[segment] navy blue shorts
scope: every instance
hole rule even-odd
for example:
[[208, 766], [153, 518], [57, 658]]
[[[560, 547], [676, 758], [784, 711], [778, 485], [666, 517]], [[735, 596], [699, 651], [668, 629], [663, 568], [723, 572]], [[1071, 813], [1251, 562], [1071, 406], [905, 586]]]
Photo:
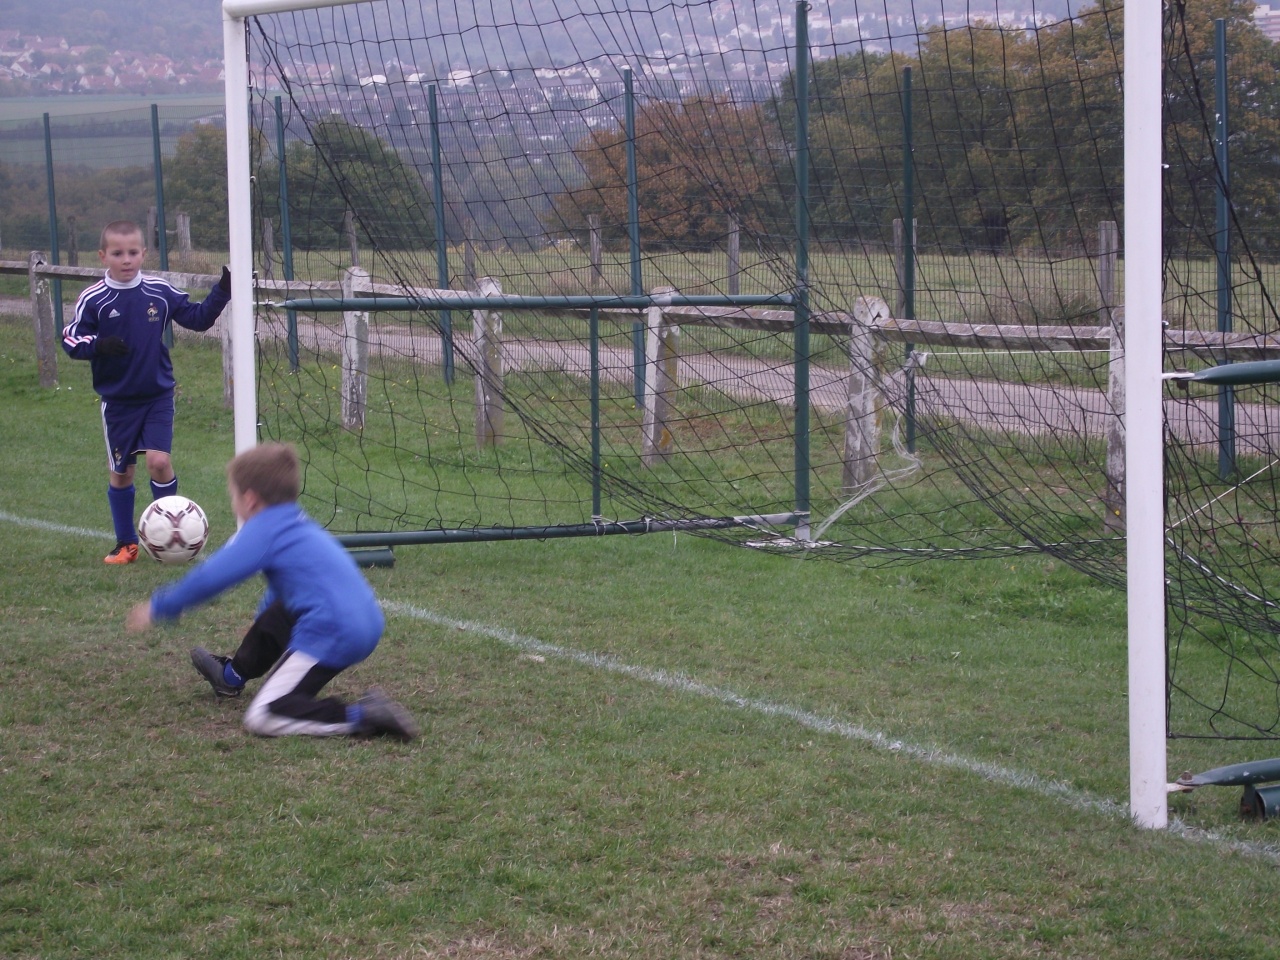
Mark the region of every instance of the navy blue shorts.
[[122, 475], [135, 462], [140, 452], [152, 450], [171, 454], [175, 406], [174, 396], [170, 395], [146, 402], [133, 404], [105, 400], [101, 402], [104, 436], [107, 449], [109, 471]]

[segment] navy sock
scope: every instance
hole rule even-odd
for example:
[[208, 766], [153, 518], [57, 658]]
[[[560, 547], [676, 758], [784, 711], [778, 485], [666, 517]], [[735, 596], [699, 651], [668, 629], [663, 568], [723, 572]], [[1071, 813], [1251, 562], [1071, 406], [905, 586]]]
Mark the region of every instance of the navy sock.
[[153, 500], [163, 497], [176, 495], [178, 491], [178, 479], [176, 475], [167, 483], [161, 484], [153, 479], [150, 483]]
[[243, 686], [245, 682], [244, 678], [235, 670], [230, 661], [224, 663], [223, 674], [225, 682], [232, 686]]
[[137, 537], [134, 527], [133, 519], [135, 500], [135, 485], [122, 488], [108, 486], [108, 500], [117, 542], [122, 543], [137, 543]]
[[347, 722], [354, 726], [359, 726], [363, 718], [363, 709], [359, 703], [354, 704], [349, 704], [346, 708], [346, 712]]

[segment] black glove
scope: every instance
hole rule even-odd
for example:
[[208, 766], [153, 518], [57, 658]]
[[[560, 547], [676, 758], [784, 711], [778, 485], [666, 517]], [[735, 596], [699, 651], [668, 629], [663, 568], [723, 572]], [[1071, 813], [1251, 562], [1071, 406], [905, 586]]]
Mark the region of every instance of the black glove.
[[223, 293], [229, 296], [231, 292], [231, 278], [229, 268], [224, 265], [222, 269], [221, 277], [217, 284], [217, 288]]
[[112, 335], [98, 338], [95, 345], [95, 353], [100, 356], [116, 357], [128, 354], [130, 349], [127, 343], [119, 336]]

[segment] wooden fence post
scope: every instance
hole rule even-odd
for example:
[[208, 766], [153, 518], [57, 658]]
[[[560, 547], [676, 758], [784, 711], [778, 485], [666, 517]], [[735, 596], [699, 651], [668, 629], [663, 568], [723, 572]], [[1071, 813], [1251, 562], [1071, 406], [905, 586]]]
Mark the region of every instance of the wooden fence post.
[[475, 260], [475, 219], [468, 218], [465, 225], [463, 256], [463, 277], [465, 289], [477, 289], [477, 282]]
[[192, 253], [191, 228], [190, 214], [184, 212], [176, 213], [176, 221], [178, 248], [180, 254], [185, 255]]
[[1115, 283], [1119, 250], [1118, 228], [1115, 221], [1099, 222], [1099, 257], [1098, 274], [1099, 296], [1099, 325], [1111, 327], [1110, 358], [1108, 372], [1108, 403], [1113, 414], [1106, 426], [1106, 488], [1103, 498], [1105, 512], [1104, 529], [1112, 533], [1123, 533], [1126, 528], [1124, 509], [1125, 453], [1125, 382], [1123, 308], [1116, 305]]
[[1123, 533], [1126, 529], [1125, 506], [1125, 447], [1126, 443], [1124, 329], [1124, 307], [1112, 308], [1111, 344], [1108, 377], [1108, 402], [1113, 415], [1106, 424], [1106, 491], [1104, 495], [1105, 516], [1104, 527], [1108, 532]]
[[358, 240], [353, 211], [348, 208], [344, 213], [341, 227], [342, 239], [349, 246], [351, 266], [359, 266], [359, 253]]
[[156, 206], [151, 206], [148, 210], [146, 229], [146, 246], [154, 250], [158, 250], [159, 246], [158, 229], [160, 229], [158, 222], [158, 214]]
[[270, 217], [263, 218], [262, 231], [263, 263], [263, 270], [262, 275], [264, 279], [269, 280], [273, 279], [275, 253], [273, 221]]
[[868, 484], [875, 477], [880, 451], [880, 435], [879, 412], [883, 405], [883, 399], [877, 386], [876, 341], [873, 324], [891, 317], [886, 301], [877, 297], [858, 297], [854, 303], [849, 345], [850, 374], [848, 379], [842, 485], [846, 492], [852, 492]]
[[229, 311], [224, 311], [217, 323], [221, 341], [221, 351], [223, 374], [223, 403], [225, 409], [234, 410], [234, 348]]
[[[475, 419], [476, 441], [479, 449], [497, 445], [502, 439], [504, 410], [502, 393], [504, 373], [504, 363], [502, 343], [502, 314], [496, 310], [474, 310], [473, 315], [473, 335], [478, 365], [475, 378], [476, 415]], [[502, 293], [501, 285], [497, 280], [484, 276], [477, 281], [477, 291], [482, 296], [496, 296]]]
[[39, 251], [32, 251], [28, 258], [28, 274], [33, 316], [39, 383], [41, 387], [55, 387], [57, 383], [57, 351], [61, 332], [56, 329], [55, 314], [52, 296], [52, 284], [49, 278], [36, 273], [36, 268], [47, 263], [46, 255]]
[[[342, 422], [345, 429], [362, 429], [364, 425], [367, 399], [368, 339], [368, 311], [346, 310], [343, 314], [342, 359]], [[341, 279], [343, 299], [353, 299], [361, 293], [369, 293], [373, 290], [368, 272], [356, 265], [344, 270]]]
[[[652, 467], [669, 456], [673, 449], [673, 438], [667, 422], [671, 407], [671, 395], [677, 387], [678, 347], [679, 326], [668, 320], [661, 306], [654, 305], [647, 309], [647, 327], [645, 341], [645, 363], [647, 371], [644, 383], [644, 400], [642, 454], [642, 464]], [[653, 295], [676, 292], [673, 287], [665, 286], [653, 289]]]
[[730, 213], [729, 218], [729, 225], [727, 255], [727, 265], [728, 295], [733, 296], [740, 294], [740, 272], [741, 268], [740, 247], [740, 222], [736, 213]]
[[591, 292], [598, 293], [603, 283], [603, 269], [602, 265], [603, 249], [599, 215], [592, 214], [588, 216], [589, 230], [589, 252], [591, 271]]

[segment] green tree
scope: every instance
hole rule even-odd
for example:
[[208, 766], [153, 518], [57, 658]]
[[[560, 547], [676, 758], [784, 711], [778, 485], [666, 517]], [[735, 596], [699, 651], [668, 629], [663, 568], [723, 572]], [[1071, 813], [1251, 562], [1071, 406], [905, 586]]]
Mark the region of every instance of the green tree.
[[337, 247], [341, 241], [341, 228], [346, 210], [353, 211], [362, 242], [384, 249], [426, 249], [434, 246], [434, 208], [430, 192], [416, 167], [373, 133], [335, 116], [321, 121], [311, 130], [312, 142], [295, 141], [285, 150], [294, 243], [303, 248]]
[[[729, 213], [737, 214], [744, 229], [760, 231], [769, 199], [776, 196], [778, 180], [769, 155], [769, 143], [777, 144], [777, 136], [771, 136], [759, 105], [734, 103], [722, 97], [696, 97], [679, 102], [657, 102], [645, 105], [636, 112], [636, 163], [638, 203], [642, 218], [641, 241], [647, 247], [698, 247], [717, 242], [725, 236]], [[599, 216], [605, 239], [627, 237], [628, 211], [626, 140], [621, 129], [594, 132], [574, 149], [586, 180], [583, 186], [565, 192], [556, 200], [552, 229], [583, 231], [591, 215]]]
[[164, 164], [167, 211], [187, 213], [191, 219], [192, 244], [199, 249], [224, 249], [228, 246], [226, 133], [223, 127], [202, 123], [180, 137], [173, 157]]
[[1223, 19], [1226, 24], [1230, 197], [1234, 219], [1232, 245], [1243, 255], [1280, 252], [1280, 237], [1275, 228], [1280, 216], [1280, 92], [1274, 79], [1280, 72], [1280, 48], [1261, 34], [1250, 20], [1254, 5], [1246, 0], [1207, 0], [1190, 9], [1182, 2], [1172, 6], [1165, 85], [1166, 221], [1166, 246], [1172, 249], [1212, 249], [1219, 175], [1215, 155], [1215, 93], [1214, 20]]

